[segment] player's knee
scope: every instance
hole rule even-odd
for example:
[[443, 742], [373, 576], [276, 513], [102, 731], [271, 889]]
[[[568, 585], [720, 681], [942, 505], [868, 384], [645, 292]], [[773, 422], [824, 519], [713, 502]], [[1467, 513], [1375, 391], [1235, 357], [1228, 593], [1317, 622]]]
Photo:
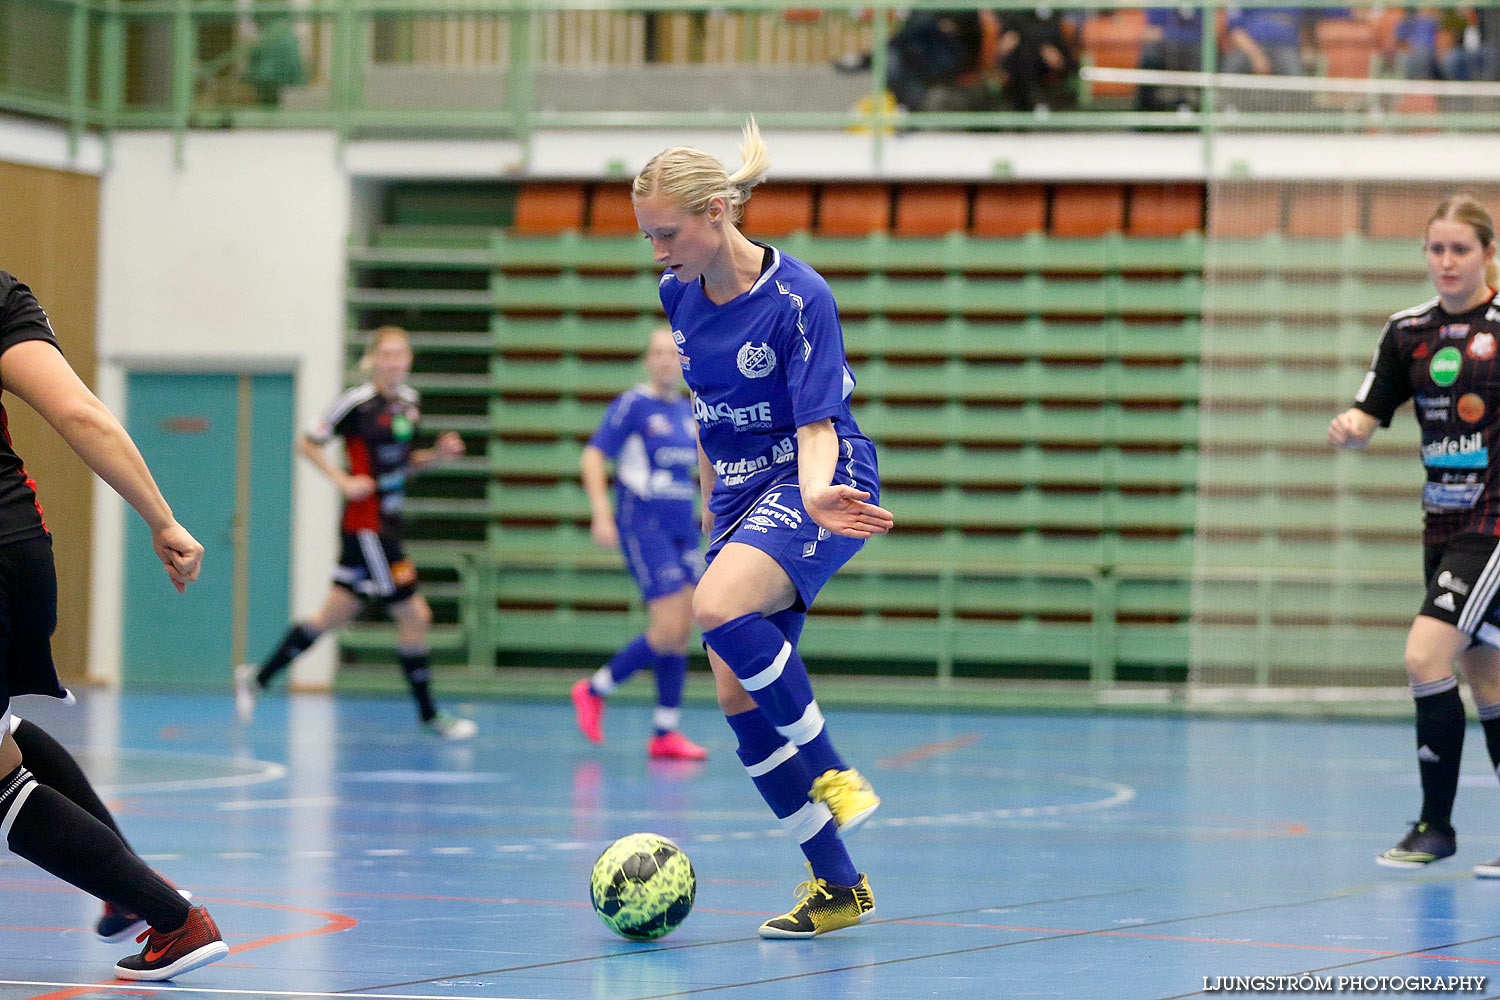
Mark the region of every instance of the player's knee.
[[700, 586], [694, 595], [692, 609], [693, 620], [701, 631], [707, 632], [743, 614], [734, 604], [727, 593], [722, 593]]
[[1442, 650], [1423, 645], [1407, 645], [1404, 656], [1405, 668], [1410, 679], [1416, 683], [1428, 683], [1452, 675], [1454, 667]]

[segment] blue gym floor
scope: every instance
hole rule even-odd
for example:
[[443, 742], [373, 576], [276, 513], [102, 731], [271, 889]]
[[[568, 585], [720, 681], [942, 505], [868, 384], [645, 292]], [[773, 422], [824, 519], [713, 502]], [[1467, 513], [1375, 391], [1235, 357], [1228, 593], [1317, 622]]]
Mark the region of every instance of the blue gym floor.
[[[1500, 856], [1500, 789], [1473, 724], [1458, 804], [1459, 856], [1414, 874], [1374, 865], [1415, 816], [1418, 800], [1410, 725], [1106, 715], [994, 715], [829, 711], [832, 736], [884, 797], [883, 809], [850, 841], [856, 864], [869, 874], [878, 909], [869, 923], [807, 942], [767, 942], [755, 935], [760, 920], [788, 909], [805, 869], [738, 764], [726, 725], [707, 708], [687, 708], [683, 730], [712, 751], [706, 764], [656, 764], [644, 758], [649, 709], [617, 703], [606, 714], [607, 745], [586, 745], [566, 704], [482, 702], [460, 706], [482, 726], [471, 744], [446, 744], [417, 731], [404, 699], [268, 696], [249, 729], [234, 726], [229, 696], [84, 693], [78, 706], [21, 698], [15, 709], [51, 730], [91, 772], [137, 850], [212, 910], [233, 952], [167, 986], [112, 981], [112, 961], [138, 947], [97, 942], [94, 901], [9, 855], [0, 856], [0, 1000], [160, 996], [616, 1000], [710, 995], [743, 1000], [802, 998], [1158, 998], [1211, 995], [1234, 976], [1485, 977], [1484, 987], [1445, 995], [1500, 997], [1500, 881], [1474, 880], [1468, 866]], [[677, 839], [698, 871], [698, 904], [682, 928], [658, 942], [637, 944], [613, 936], [588, 907], [591, 862], [613, 838], [645, 829]], [[1413, 996], [1409, 990], [1376, 988], [1363, 996]]]

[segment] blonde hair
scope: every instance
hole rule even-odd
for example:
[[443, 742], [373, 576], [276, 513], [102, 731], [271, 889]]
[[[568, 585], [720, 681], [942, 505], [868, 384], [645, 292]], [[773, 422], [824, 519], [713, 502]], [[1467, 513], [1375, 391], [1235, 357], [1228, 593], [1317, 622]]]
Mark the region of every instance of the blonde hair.
[[743, 127], [741, 149], [742, 166], [731, 175], [718, 159], [695, 147], [679, 146], [666, 149], [649, 160], [632, 184], [632, 199], [638, 201], [660, 194], [669, 197], [684, 211], [693, 215], [707, 212], [710, 202], [716, 197], [724, 199], [730, 223], [739, 224], [753, 187], [763, 179], [770, 166], [770, 157], [755, 121], [752, 116]]
[[[1467, 224], [1473, 229], [1482, 247], [1492, 247], [1494, 243], [1494, 224], [1489, 213], [1475, 197], [1466, 193], [1456, 193], [1441, 201], [1428, 220], [1428, 226], [1435, 221], [1452, 221]], [[1486, 284], [1493, 289], [1500, 289], [1500, 262], [1492, 256], [1486, 264], [1485, 275]]]
[[403, 346], [410, 352], [410, 341], [407, 333], [401, 326], [387, 325], [380, 327], [373, 331], [370, 342], [363, 353], [358, 363], [358, 369], [360, 373], [368, 375], [373, 369], [374, 361], [374, 354], [385, 341], [391, 339], [399, 339]]

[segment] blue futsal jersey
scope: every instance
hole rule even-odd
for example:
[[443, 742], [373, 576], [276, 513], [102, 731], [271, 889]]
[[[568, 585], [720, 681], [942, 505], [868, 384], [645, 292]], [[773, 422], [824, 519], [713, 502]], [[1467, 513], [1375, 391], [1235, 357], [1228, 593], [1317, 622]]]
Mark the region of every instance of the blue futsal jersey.
[[694, 506], [699, 494], [697, 448], [690, 403], [681, 395], [666, 400], [654, 395], [647, 385], [638, 385], [614, 399], [589, 443], [615, 462], [617, 519], [623, 528], [649, 521], [670, 532], [684, 531], [696, 537], [698, 530]]
[[833, 296], [825, 280], [806, 264], [767, 247], [772, 261], [749, 290], [722, 306], [709, 301], [698, 282], [682, 283], [669, 273], [663, 277], [658, 290], [676, 342], [684, 377], [693, 392], [693, 413], [698, 425], [698, 439], [717, 477], [709, 505], [716, 518], [715, 536], [747, 514], [761, 495], [777, 484], [797, 481], [797, 428], [832, 417], [839, 440], [839, 456], [832, 482], [874, 491], [878, 485], [873, 445], [858, 428], [848, 405], [855, 381], [845, 359], [843, 337]]

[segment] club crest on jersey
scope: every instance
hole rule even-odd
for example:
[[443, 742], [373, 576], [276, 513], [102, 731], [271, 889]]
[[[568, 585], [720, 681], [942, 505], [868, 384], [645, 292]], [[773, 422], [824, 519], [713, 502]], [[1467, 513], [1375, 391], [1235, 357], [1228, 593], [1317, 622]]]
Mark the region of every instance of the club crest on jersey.
[[1493, 334], [1486, 332], [1474, 334], [1467, 347], [1467, 353], [1474, 360], [1488, 360], [1494, 357], [1496, 353], [1496, 340]]
[[746, 378], [755, 379], [766, 377], [774, 370], [777, 361], [775, 353], [768, 343], [755, 344], [747, 341], [738, 351], [736, 360], [739, 370]]
[[1468, 336], [1470, 325], [1466, 323], [1460, 323], [1458, 324], [1448, 324], [1440, 327], [1439, 334], [1440, 339], [1462, 339]]

